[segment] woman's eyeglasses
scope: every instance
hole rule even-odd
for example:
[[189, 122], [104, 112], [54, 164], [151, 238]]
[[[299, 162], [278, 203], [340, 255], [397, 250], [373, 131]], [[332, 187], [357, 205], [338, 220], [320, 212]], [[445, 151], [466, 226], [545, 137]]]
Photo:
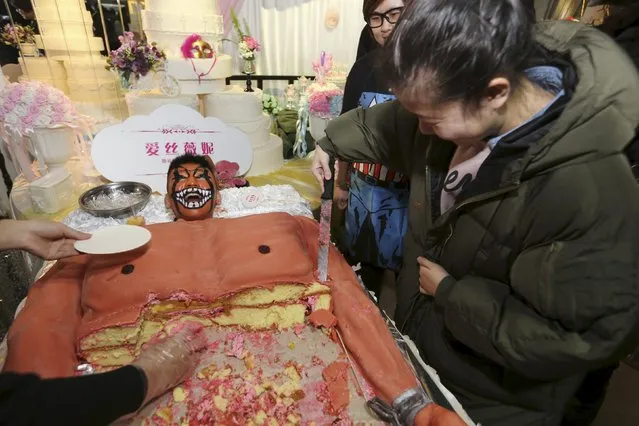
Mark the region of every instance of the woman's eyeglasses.
[[383, 13], [379, 13], [375, 12], [371, 13], [368, 17], [367, 22], [370, 28], [377, 28], [382, 26], [385, 18], [390, 24], [395, 24], [399, 19], [403, 11], [404, 7], [398, 7], [389, 10]]

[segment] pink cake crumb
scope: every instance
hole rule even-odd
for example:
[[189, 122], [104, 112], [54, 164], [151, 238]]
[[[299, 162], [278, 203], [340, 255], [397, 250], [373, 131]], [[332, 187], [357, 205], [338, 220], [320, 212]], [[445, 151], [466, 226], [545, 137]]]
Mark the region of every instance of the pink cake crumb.
[[293, 327], [293, 331], [298, 338], [302, 339], [304, 338], [303, 331], [305, 327], [305, 324], [298, 324]]
[[231, 340], [230, 349], [226, 353], [226, 355], [238, 358], [239, 359], [243, 359], [247, 354], [244, 348], [244, 336], [240, 333], [229, 333], [226, 341]]
[[319, 298], [318, 296], [309, 296], [307, 299], [307, 304], [313, 312], [315, 310], [318, 302]]

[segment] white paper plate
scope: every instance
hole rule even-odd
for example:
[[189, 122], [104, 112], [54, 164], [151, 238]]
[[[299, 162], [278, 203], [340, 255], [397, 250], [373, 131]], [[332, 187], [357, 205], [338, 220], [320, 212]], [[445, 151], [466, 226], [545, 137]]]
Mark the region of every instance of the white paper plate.
[[143, 246], [151, 240], [151, 233], [145, 228], [139, 226], [129, 225], [120, 225], [101, 229], [93, 233], [91, 238], [87, 240], [76, 241], [74, 245], [75, 249], [80, 252], [90, 254], [112, 254], [125, 252], [133, 250]]

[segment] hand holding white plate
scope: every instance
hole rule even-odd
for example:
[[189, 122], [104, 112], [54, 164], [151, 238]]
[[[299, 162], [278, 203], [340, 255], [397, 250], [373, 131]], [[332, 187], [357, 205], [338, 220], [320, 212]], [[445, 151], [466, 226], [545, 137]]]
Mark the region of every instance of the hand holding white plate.
[[151, 240], [151, 235], [150, 231], [143, 227], [131, 225], [120, 225], [111, 227], [104, 228], [92, 233], [92, 237], [88, 240], [76, 241], [74, 245], [75, 249], [80, 252], [90, 254], [112, 254], [121, 253], [133, 250], [143, 246]]

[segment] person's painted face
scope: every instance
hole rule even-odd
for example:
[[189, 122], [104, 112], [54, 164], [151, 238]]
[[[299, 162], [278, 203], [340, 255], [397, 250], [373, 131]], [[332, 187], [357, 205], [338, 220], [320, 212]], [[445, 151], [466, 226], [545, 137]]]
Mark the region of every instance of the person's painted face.
[[200, 220], [211, 218], [216, 204], [217, 187], [215, 179], [211, 170], [195, 163], [186, 163], [178, 167], [169, 171], [168, 180], [168, 189], [166, 201], [167, 205], [173, 212], [176, 218], [188, 221]]
[[368, 17], [367, 22], [372, 32], [374, 38], [379, 45], [383, 46], [388, 38], [389, 38], [395, 25], [400, 17], [403, 10], [404, 4], [404, 0], [384, 0], [376, 7], [373, 13]]

